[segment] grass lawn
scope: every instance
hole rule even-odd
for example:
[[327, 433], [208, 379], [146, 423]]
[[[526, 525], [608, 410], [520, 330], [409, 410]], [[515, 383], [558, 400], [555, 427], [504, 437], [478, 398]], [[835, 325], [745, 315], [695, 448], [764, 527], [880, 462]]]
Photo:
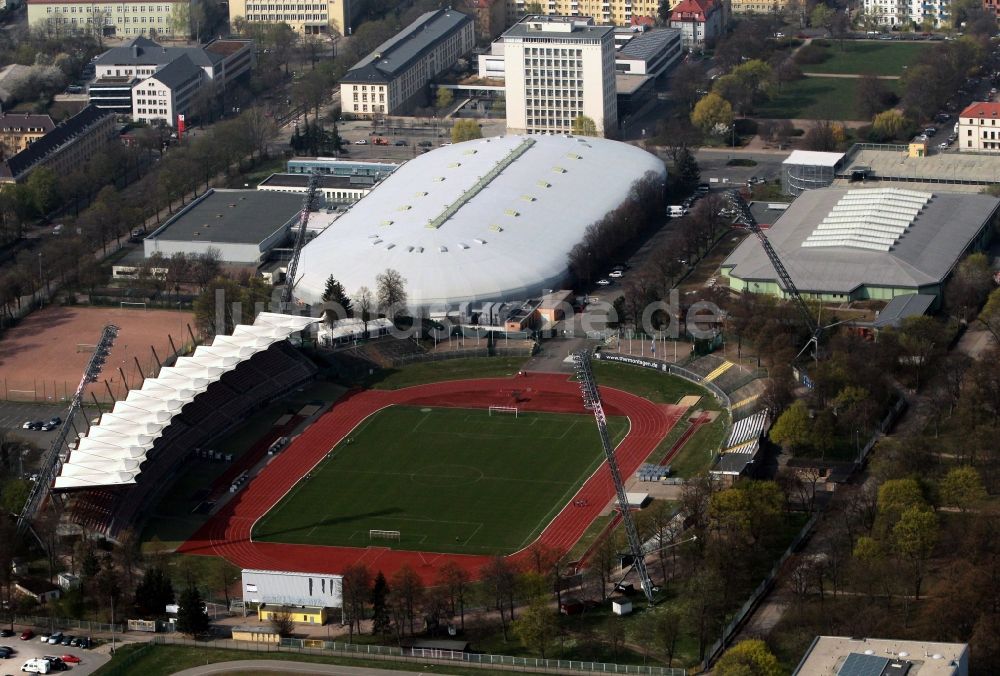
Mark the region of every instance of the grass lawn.
[[724, 413], [710, 424], [703, 426], [689, 439], [670, 463], [674, 476], [685, 478], [690, 478], [706, 473], [710, 467], [715, 454], [719, 451], [724, 442], [727, 431], [727, 415]]
[[[834, 121], [859, 119], [856, 110], [856, 95], [857, 79], [843, 78], [807, 77], [796, 81], [784, 84], [775, 98], [759, 107], [754, 115], [759, 118], [776, 119], [822, 119]], [[887, 89], [899, 92], [899, 80], [885, 81]]]
[[872, 41], [843, 41], [843, 49], [839, 42], [826, 49], [830, 58], [819, 64], [801, 64], [803, 72], [889, 75], [900, 76], [904, 71], [904, 67], [916, 61], [923, 52], [931, 47], [932, 43], [922, 42]]
[[[479, 554], [509, 553], [532, 541], [604, 459], [598, 434], [590, 416], [573, 414], [522, 413], [517, 417], [490, 414], [482, 410], [392, 406], [368, 418], [313, 471], [311, 478], [301, 480], [273, 510], [255, 525], [253, 538], [261, 541], [368, 547], [370, 529], [401, 531], [401, 541], [379, 540], [374, 544], [408, 549]], [[608, 428], [616, 444], [627, 432], [627, 420], [611, 417]]]
[[709, 410], [720, 410], [720, 405], [705, 389], [687, 380], [658, 371], [633, 365], [595, 360], [592, 365], [597, 381], [600, 385], [625, 390], [655, 403], [675, 404], [686, 395], [702, 396], [697, 407]]
[[480, 357], [416, 363], [397, 369], [385, 369], [378, 371], [363, 384], [374, 389], [394, 390], [426, 383], [454, 380], [511, 376], [519, 371], [528, 358], [521, 357]]

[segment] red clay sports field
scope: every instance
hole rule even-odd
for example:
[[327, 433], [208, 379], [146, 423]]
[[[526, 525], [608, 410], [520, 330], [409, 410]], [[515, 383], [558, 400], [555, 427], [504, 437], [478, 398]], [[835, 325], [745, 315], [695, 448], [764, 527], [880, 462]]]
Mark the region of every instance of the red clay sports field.
[[[531, 373], [515, 377], [441, 382], [392, 391], [368, 390], [350, 393], [307, 429], [177, 551], [188, 554], [218, 555], [243, 568], [265, 569], [338, 574], [351, 564], [362, 563], [389, 576], [407, 563], [429, 583], [445, 561], [452, 560], [475, 577], [490, 557], [484, 556], [394, 550], [383, 547], [356, 548], [255, 542], [250, 538], [253, 524], [265, 514], [344, 437], [367, 417], [386, 406], [395, 405], [484, 408], [494, 405], [511, 405], [513, 392], [518, 392], [517, 406], [527, 411], [588, 413], [583, 407], [578, 384], [565, 375]], [[623, 478], [632, 475], [685, 413], [685, 407], [657, 404], [622, 390], [600, 388], [606, 414], [627, 417], [630, 422], [629, 431], [615, 453]], [[603, 463], [543, 531], [536, 542], [560, 552], [568, 552], [615, 495], [609, 469]], [[510, 556], [515, 563], [529, 555], [525, 549]]]

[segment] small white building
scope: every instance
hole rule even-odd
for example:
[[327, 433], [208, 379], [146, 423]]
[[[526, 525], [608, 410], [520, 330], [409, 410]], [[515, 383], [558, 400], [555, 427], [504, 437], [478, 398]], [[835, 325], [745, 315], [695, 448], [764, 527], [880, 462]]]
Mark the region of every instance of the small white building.
[[[322, 195], [327, 205], [349, 204], [357, 201], [370, 192], [374, 183], [370, 180], [356, 180], [346, 176], [322, 175], [317, 178], [317, 189]], [[305, 174], [291, 173], [277, 173], [269, 176], [257, 186], [257, 190], [303, 194], [307, 193], [310, 176]]]
[[612, 605], [612, 610], [613, 614], [620, 616], [631, 614], [633, 608], [631, 600], [625, 597], [615, 597], [611, 599]]
[[970, 105], [960, 113], [958, 122], [959, 128], [958, 135], [959, 147], [960, 151], [985, 152], [1000, 152], [1000, 103], [992, 102], [978, 102]]
[[313, 608], [340, 608], [342, 604], [342, 576], [323, 573], [318, 573], [249, 569], [243, 569], [242, 574], [243, 596], [244, 604], [272, 604], [278, 606], [299, 606]]
[[59, 587], [64, 590], [67, 591], [74, 588], [79, 587], [80, 583], [79, 577], [70, 573], [63, 572], [58, 574], [57, 581]]

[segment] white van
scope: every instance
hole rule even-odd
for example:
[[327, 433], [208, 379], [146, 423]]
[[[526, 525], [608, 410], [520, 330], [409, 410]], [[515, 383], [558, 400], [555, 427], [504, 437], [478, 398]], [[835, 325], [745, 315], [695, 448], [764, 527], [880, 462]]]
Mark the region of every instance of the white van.
[[688, 210], [681, 205], [672, 205], [668, 207], [668, 215], [672, 218], [682, 217], [687, 214]]
[[22, 667], [20, 671], [29, 673], [48, 674], [51, 670], [51, 664], [49, 660], [36, 658], [27, 660]]

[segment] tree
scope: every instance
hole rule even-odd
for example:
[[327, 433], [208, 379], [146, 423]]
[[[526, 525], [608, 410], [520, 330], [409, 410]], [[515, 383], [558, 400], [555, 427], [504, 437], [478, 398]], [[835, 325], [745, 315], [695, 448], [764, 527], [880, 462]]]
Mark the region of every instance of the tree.
[[[780, 676], [784, 673], [775, 655], [771, 652], [763, 641], [754, 639], [741, 641], [726, 651], [715, 665], [713, 672], [714, 676]], [[817, 8], [826, 7], [818, 4]]]
[[405, 308], [407, 297], [406, 286], [406, 280], [396, 269], [388, 268], [382, 273], [376, 276], [377, 291], [376, 296], [378, 308], [386, 317], [394, 318], [402, 312]]
[[360, 623], [364, 617], [365, 605], [371, 596], [371, 578], [368, 569], [362, 564], [353, 564], [344, 571], [342, 582], [342, 599], [345, 618], [348, 624], [349, 632], [349, 641], [353, 643], [353, 636], [356, 629], [360, 634]]
[[542, 659], [546, 658], [546, 651], [557, 634], [559, 627], [556, 614], [543, 597], [536, 597], [521, 614], [520, 618], [513, 623], [513, 629], [515, 634], [528, 649], [539, 654]]
[[858, 78], [856, 92], [856, 108], [859, 119], [872, 119], [887, 108], [889, 104], [891, 95], [883, 80], [873, 74], [865, 73]]
[[453, 143], [457, 143], [482, 138], [482, 130], [478, 123], [473, 119], [460, 119], [455, 122], [452, 128], [451, 137]]
[[439, 87], [436, 91], [435, 106], [439, 109], [445, 109], [451, 106], [454, 101], [454, 94], [451, 89], [444, 87]]
[[887, 140], [899, 138], [907, 128], [909, 123], [901, 111], [894, 109], [890, 109], [877, 114], [873, 120], [873, 130], [882, 140]]
[[[401, 610], [399, 614], [401, 619], [405, 620], [409, 628], [409, 634], [414, 635], [414, 621], [420, 604], [424, 594], [424, 589], [422, 581], [415, 571], [408, 565], [404, 564], [392, 577], [391, 585], [390, 602]], [[402, 623], [397, 621], [397, 633], [402, 634]]]
[[166, 605], [174, 603], [174, 591], [170, 579], [158, 565], [147, 569], [135, 591], [135, 602], [137, 610], [144, 617], [165, 615]]
[[665, 606], [657, 609], [653, 614], [653, 635], [657, 646], [668, 662], [668, 667], [672, 667], [672, 663], [676, 650], [677, 642], [681, 634], [682, 624], [682, 617], [680, 612], [676, 607]]
[[672, 99], [683, 105], [689, 113], [708, 87], [708, 81], [704, 70], [700, 65], [693, 62], [685, 61], [674, 69], [672, 73], [670, 88]]
[[575, 135], [596, 137], [600, 135], [595, 122], [592, 118], [584, 115], [578, 115], [573, 121], [571, 127], [571, 133]]
[[514, 618], [514, 595], [516, 587], [516, 575], [505, 557], [497, 555], [491, 558], [489, 562], [481, 568], [480, 574], [483, 590], [486, 595], [488, 605], [498, 611], [500, 618], [505, 641], [509, 639], [509, 629], [510, 623]]
[[909, 561], [912, 574], [914, 596], [919, 601], [926, 563], [930, 557], [939, 536], [939, 526], [937, 516], [932, 511], [914, 506], [904, 511], [892, 531], [892, 538], [899, 555]]
[[837, 149], [839, 144], [837, 140], [833, 125], [829, 121], [821, 120], [813, 123], [806, 132], [803, 138], [803, 145], [805, 149], [814, 151], [831, 152]]
[[464, 615], [468, 582], [468, 573], [453, 561], [449, 560], [439, 570], [437, 583], [447, 589], [450, 605], [450, 611], [452, 616], [458, 613], [460, 617], [460, 629], [464, 632]]
[[963, 259], [956, 267], [955, 271], [948, 281], [945, 291], [945, 298], [949, 311], [956, 316], [965, 321], [972, 319], [986, 300], [994, 287], [993, 274], [987, 256], [981, 253], [974, 253]]
[[824, 4], [816, 4], [810, 15], [810, 23], [812, 27], [821, 27], [830, 30], [833, 22], [834, 14], [834, 10]]
[[733, 123], [733, 110], [731, 104], [717, 93], [712, 92], [700, 99], [695, 106], [691, 116], [691, 120], [693, 124], [707, 134], [721, 135], [729, 131]]
[[964, 512], [980, 503], [988, 497], [979, 472], [973, 467], [965, 466], [952, 468], [941, 481], [939, 486], [941, 500], [944, 505], [957, 508]]
[[368, 335], [368, 324], [370, 320], [374, 318], [375, 307], [375, 299], [370, 289], [363, 285], [355, 294], [353, 298], [353, 303], [357, 316], [363, 321], [365, 337]]
[[170, 28], [175, 36], [186, 39], [191, 36], [191, 3], [185, 3], [176, 3], [173, 7], [170, 20]]
[[283, 638], [290, 637], [294, 631], [295, 625], [291, 610], [284, 607], [279, 607], [270, 613], [270, 623], [274, 630]]
[[812, 428], [808, 408], [802, 400], [797, 400], [781, 414], [773, 426], [768, 437], [775, 443], [788, 448], [792, 452], [803, 450], [808, 447], [812, 438]]
[[326, 311], [325, 322], [330, 323], [335, 320], [353, 316], [353, 308], [350, 297], [347, 294], [342, 284], [330, 274], [326, 282], [322, 300], [326, 303], [332, 303], [340, 307], [335, 307]]
[[700, 170], [696, 160], [692, 152], [685, 147], [679, 151], [675, 161], [675, 171], [682, 184], [689, 187], [694, 186], [700, 179]]
[[376, 576], [371, 592], [370, 599], [372, 607], [372, 634], [378, 636], [388, 636], [392, 628], [387, 605], [387, 596], [389, 592], [388, 585], [383, 573], [380, 570]]
[[205, 634], [208, 630], [210, 622], [202, 596], [195, 585], [190, 585], [180, 594], [177, 618], [177, 631], [196, 637]]

